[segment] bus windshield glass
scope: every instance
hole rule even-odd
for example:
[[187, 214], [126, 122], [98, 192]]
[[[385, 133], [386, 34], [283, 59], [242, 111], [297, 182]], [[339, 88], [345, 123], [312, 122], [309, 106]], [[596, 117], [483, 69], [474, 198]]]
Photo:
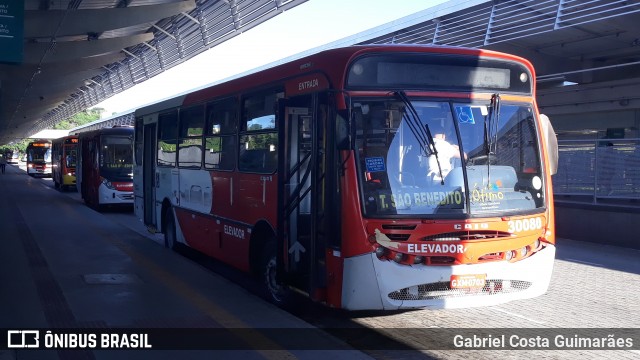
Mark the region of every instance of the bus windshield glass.
[[133, 177], [133, 151], [132, 138], [124, 136], [103, 136], [102, 141], [102, 148], [100, 154], [100, 172], [103, 177], [111, 181], [131, 181]]
[[76, 166], [77, 150], [77, 146], [75, 145], [73, 146], [67, 146], [65, 149], [66, 158], [65, 159], [65, 166], [68, 168], [75, 168]]
[[544, 206], [545, 198], [537, 132], [532, 104], [501, 102], [498, 109], [494, 102], [484, 101], [465, 103], [453, 101], [427, 101], [397, 98], [393, 99], [359, 100], [354, 98], [353, 117], [355, 123], [357, 156], [365, 215], [369, 217], [384, 217], [396, 215], [414, 215], [418, 217], [458, 216], [463, 217], [521, 214], [534, 212]]
[[51, 152], [50, 148], [46, 147], [30, 147], [27, 151], [27, 158], [29, 162], [34, 163], [42, 164], [46, 163], [51, 162]]

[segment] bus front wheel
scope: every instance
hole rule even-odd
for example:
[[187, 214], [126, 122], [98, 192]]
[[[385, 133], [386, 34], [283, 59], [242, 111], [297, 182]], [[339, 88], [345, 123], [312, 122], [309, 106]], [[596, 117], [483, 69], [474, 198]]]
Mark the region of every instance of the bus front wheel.
[[276, 245], [275, 241], [269, 241], [263, 249], [262, 262], [262, 278], [265, 295], [269, 301], [282, 308], [289, 308], [294, 304], [293, 293], [283, 284], [279, 284], [276, 279], [277, 266], [276, 251]]

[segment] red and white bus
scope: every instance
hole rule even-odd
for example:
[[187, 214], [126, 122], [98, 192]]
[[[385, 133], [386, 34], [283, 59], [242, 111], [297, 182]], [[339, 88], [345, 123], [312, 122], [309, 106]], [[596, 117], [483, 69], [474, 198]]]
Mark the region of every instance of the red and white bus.
[[88, 205], [97, 209], [110, 205], [126, 205], [131, 206], [133, 202], [133, 138], [134, 130], [131, 126], [106, 128], [80, 133], [78, 137], [78, 155], [76, 173], [76, 186], [82, 197]]
[[26, 166], [27, 174], [31, 176], [42, 176], [46, 177], [51, 176], [52, 167], [51, 152], [51, 142], [48, 140], [34, 140], [27, 145], [26, 152]]
[[[535, 97], [535, 76], [532, 64], [521, 58], [491, 51], [447, 47], [375, 45], [329, 50], [139, 109], [136, 114], [134, 184], [136, 213], [148, 226], [164, 233], [166, 245], [185, 244], [242, 270], [262, 276], [273, 301], [284, 304], [292, 290], [333, 307], [348, 309], [454, 308], [497, 304], [542, 295], [548, 288], [555, 256], [554, 218], [551, 179], [558, 161], [554, 135], [547, 118], [538, 114]], [[440, 149], [444, 134], [453, 152]]]
[[52, 176], [55, 188], [63, 190], [76, 187], [76, 166], [78, 143], [78, 137], [74, 135], [64, 137], [52, 140]]

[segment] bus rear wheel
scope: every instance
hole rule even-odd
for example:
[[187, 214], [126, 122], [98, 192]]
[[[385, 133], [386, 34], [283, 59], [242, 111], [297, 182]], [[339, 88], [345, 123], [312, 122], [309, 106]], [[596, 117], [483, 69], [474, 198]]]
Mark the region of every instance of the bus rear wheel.
[[285, 285], [277, 283], [276, 276], [277, 271], [276, 246], [275, 241], [269, 241], [265, 246], [263, 250], [262, 261], [262, 279], [265, 296], [269, 301], [282, 308], [291, 308], [294, 304], [294, 294]]
[[175, 251], [177, 247], [176, 230], [175, 222], [173, 212], [170, 206], [165, 212], [165, 217], [164, 235], [165, 247]]

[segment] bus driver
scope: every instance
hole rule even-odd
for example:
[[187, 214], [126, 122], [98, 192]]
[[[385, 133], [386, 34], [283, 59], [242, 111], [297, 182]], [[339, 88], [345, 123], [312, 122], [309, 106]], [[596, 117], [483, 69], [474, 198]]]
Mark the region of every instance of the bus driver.
[[[458, 146], [451, 144], [446, 140], [445, 128], [438, 124], [435, 124], [430, 127], [434, 142], [435, 149], [437, 150], [438, 155], [437, 160], [434, 154], [429, 155], [427, 159], [427, 166], [428, 168], [427, 177], [435, 183], [440, 183], [452, 169], [452, 158], [460, 158], [460, 151]], [[439, 161], [440, 169], [438, 163]]]

